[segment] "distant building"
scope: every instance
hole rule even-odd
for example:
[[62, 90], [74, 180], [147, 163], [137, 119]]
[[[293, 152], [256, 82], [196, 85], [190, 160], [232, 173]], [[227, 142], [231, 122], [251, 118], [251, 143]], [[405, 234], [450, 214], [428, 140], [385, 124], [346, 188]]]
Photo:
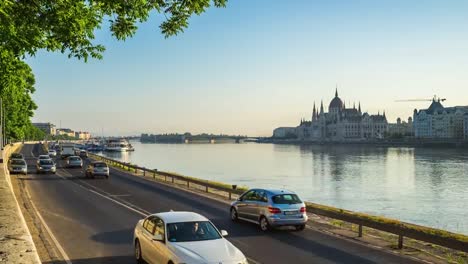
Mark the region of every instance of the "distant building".
[[465, 113], [464, 120], [464, 139], [467, 140], [468, 140], [468, 112], [466, 115]]
[[75, 135], [74, 135], [76, 139], [87, 140], [88, 140], [92, 137], [91, 136], [89, 132], [79, 131], [80, 132], [75, 132]]
[[464, 139], [464, 124], [465, 116], [468, 112], [468, 106], [444, 107], [439, 100], [434, 99], [428, 109], [419, 110], [415, 109], [413, 114], [415, 138], [423, 138], [434, 139], [438, 138], [443, 139]]
[[43, 131], [48, 135], [54, 135], [56, 134], [56, 130], [55, 125], [54, 125], [51, 123], [32, 123], [33, 125], [34, 126]]
[[65, 135], [71, 137], [75, 137], [75, 132], [73, 130], [66, 128], [58, 128], [60, 129], [56, 129], [56, 135]]
[[338, 96], [338, 92], [336, 89], [335, 96], [330, 103], [328, 109], [328, 113], [324, 111], [323, 100], [319, 109], [316, 109], [314, 102], [312, 117], [311, 121], [302, 120], [296, 130], [296, 134], [298, 138], [303, 140], [332, 141], [342, 141], [374, 139], [383, 138], [388, 130], [388, 124], [385, 113], [374, 115], [362, 112], [360, 102], [358, 107], [355, 106], [348, 108]]
[[391, 137], [414, 137], [413, 121], [412, 117], [409, 117], [407, 122], [401, 120], [401, 118], [398, 118], [396, 123], [390, 123], [388, 127], [388, 136]]
[[276, 138], [295, 138], [297, 137], [296, 132], [296, 127], [278, 127], [280, 128], [276, 128], [273, 132], [273, 137]]

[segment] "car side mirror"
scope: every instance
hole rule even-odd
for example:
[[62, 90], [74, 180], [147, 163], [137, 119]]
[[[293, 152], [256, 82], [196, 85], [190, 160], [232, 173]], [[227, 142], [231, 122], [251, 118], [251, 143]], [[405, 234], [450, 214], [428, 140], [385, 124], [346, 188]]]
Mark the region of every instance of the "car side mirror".
[[243, 199], [244, 198], [240, 197], [236, 200], [239, 201], [243, 201]]
[[225, 230], [221, 230], [221, 235], [224, 237], [228, 236], [228, 232]]
[[162, 234], [155, 234], [153, 237], [153, 241], [164, 242], [164, 238], [163, 238]]

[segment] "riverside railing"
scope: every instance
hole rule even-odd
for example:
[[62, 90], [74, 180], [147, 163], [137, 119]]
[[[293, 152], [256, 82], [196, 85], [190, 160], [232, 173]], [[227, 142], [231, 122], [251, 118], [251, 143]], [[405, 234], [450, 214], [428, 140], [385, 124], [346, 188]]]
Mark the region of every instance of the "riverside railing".
[[[363, 233], [363, 226], [393, 234], [398, 236], [398, 248], [402, 250], [403, 246], [404, 237], [410, 238], [417, 240], [468, 253], [468, 236], [447, 231], [403, 222], [398, 220], [356, 212], [318, 204], [306, 202], [307, 212], [326, 217], [343, 221], [358, 225], [358, 237], [362, 237]], [[228, 194], [229, 199], [233, 199], [233, 194], [240, 195], [248, 189], [242, 188], [235, 188], [238, 186], [217, 183], [170, 173], [147, 168], [119, 161], [90, 153], [90, 157], [101, 160], [113, 166], [137, 173], [142, 172], [142, 176], [149, 176], [167, 182], [176, 183], [176, 181], [183, 182], [189, 189], [191, 184], [201, 186], [207, 193], [211, 189], [224, 192]]]

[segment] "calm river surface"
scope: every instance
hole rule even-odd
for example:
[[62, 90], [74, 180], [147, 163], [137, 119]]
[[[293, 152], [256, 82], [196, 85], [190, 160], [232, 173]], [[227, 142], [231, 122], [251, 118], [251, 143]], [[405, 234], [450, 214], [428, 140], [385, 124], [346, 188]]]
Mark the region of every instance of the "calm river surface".
[[384, 148], [368, 146], [303, 146], [247, 143], [243, 144], [142, 144], [138, 142], [132, 142], [136, 151], [127, 153], [105, 153], [107, 156], [151, 168], [173, 172], [195, 177], [251, 187], [286, 188], [295, 191], [305, 200], [351, 210], [395, 218], [404, 221], [468, 234], [468, 151], [451, 149], [399, 148]]

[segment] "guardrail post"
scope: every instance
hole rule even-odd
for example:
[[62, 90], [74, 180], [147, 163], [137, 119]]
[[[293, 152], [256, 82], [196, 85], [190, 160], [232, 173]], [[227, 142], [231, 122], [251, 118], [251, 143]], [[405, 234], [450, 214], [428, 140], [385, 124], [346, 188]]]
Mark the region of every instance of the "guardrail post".
[[232, 193], [231, 192], [227, 193], [229, 194], [229, 200], [233, 199], [232, 198]]
[[146, 175], [146, 171], [147, 170], [143, 169], [143, 174], [144, 178]]
[[172, 177], [172, 183], [174, 183], [174, 177]]
[[363, 227], [360, 223], [359, 225], [358, 232], [358, 237], [362, 237], [363, 233]]
[[206, 190], [207, 194], [208, 192], [208, 186], [205, 186]]
[[191, 182], [187, 181], [187, 188], [191, 188], [190, 187], [189, 183]]
[[398, 238], [398, 249], [402, 249], [403, 247], [403, 235], [400, 234]]

